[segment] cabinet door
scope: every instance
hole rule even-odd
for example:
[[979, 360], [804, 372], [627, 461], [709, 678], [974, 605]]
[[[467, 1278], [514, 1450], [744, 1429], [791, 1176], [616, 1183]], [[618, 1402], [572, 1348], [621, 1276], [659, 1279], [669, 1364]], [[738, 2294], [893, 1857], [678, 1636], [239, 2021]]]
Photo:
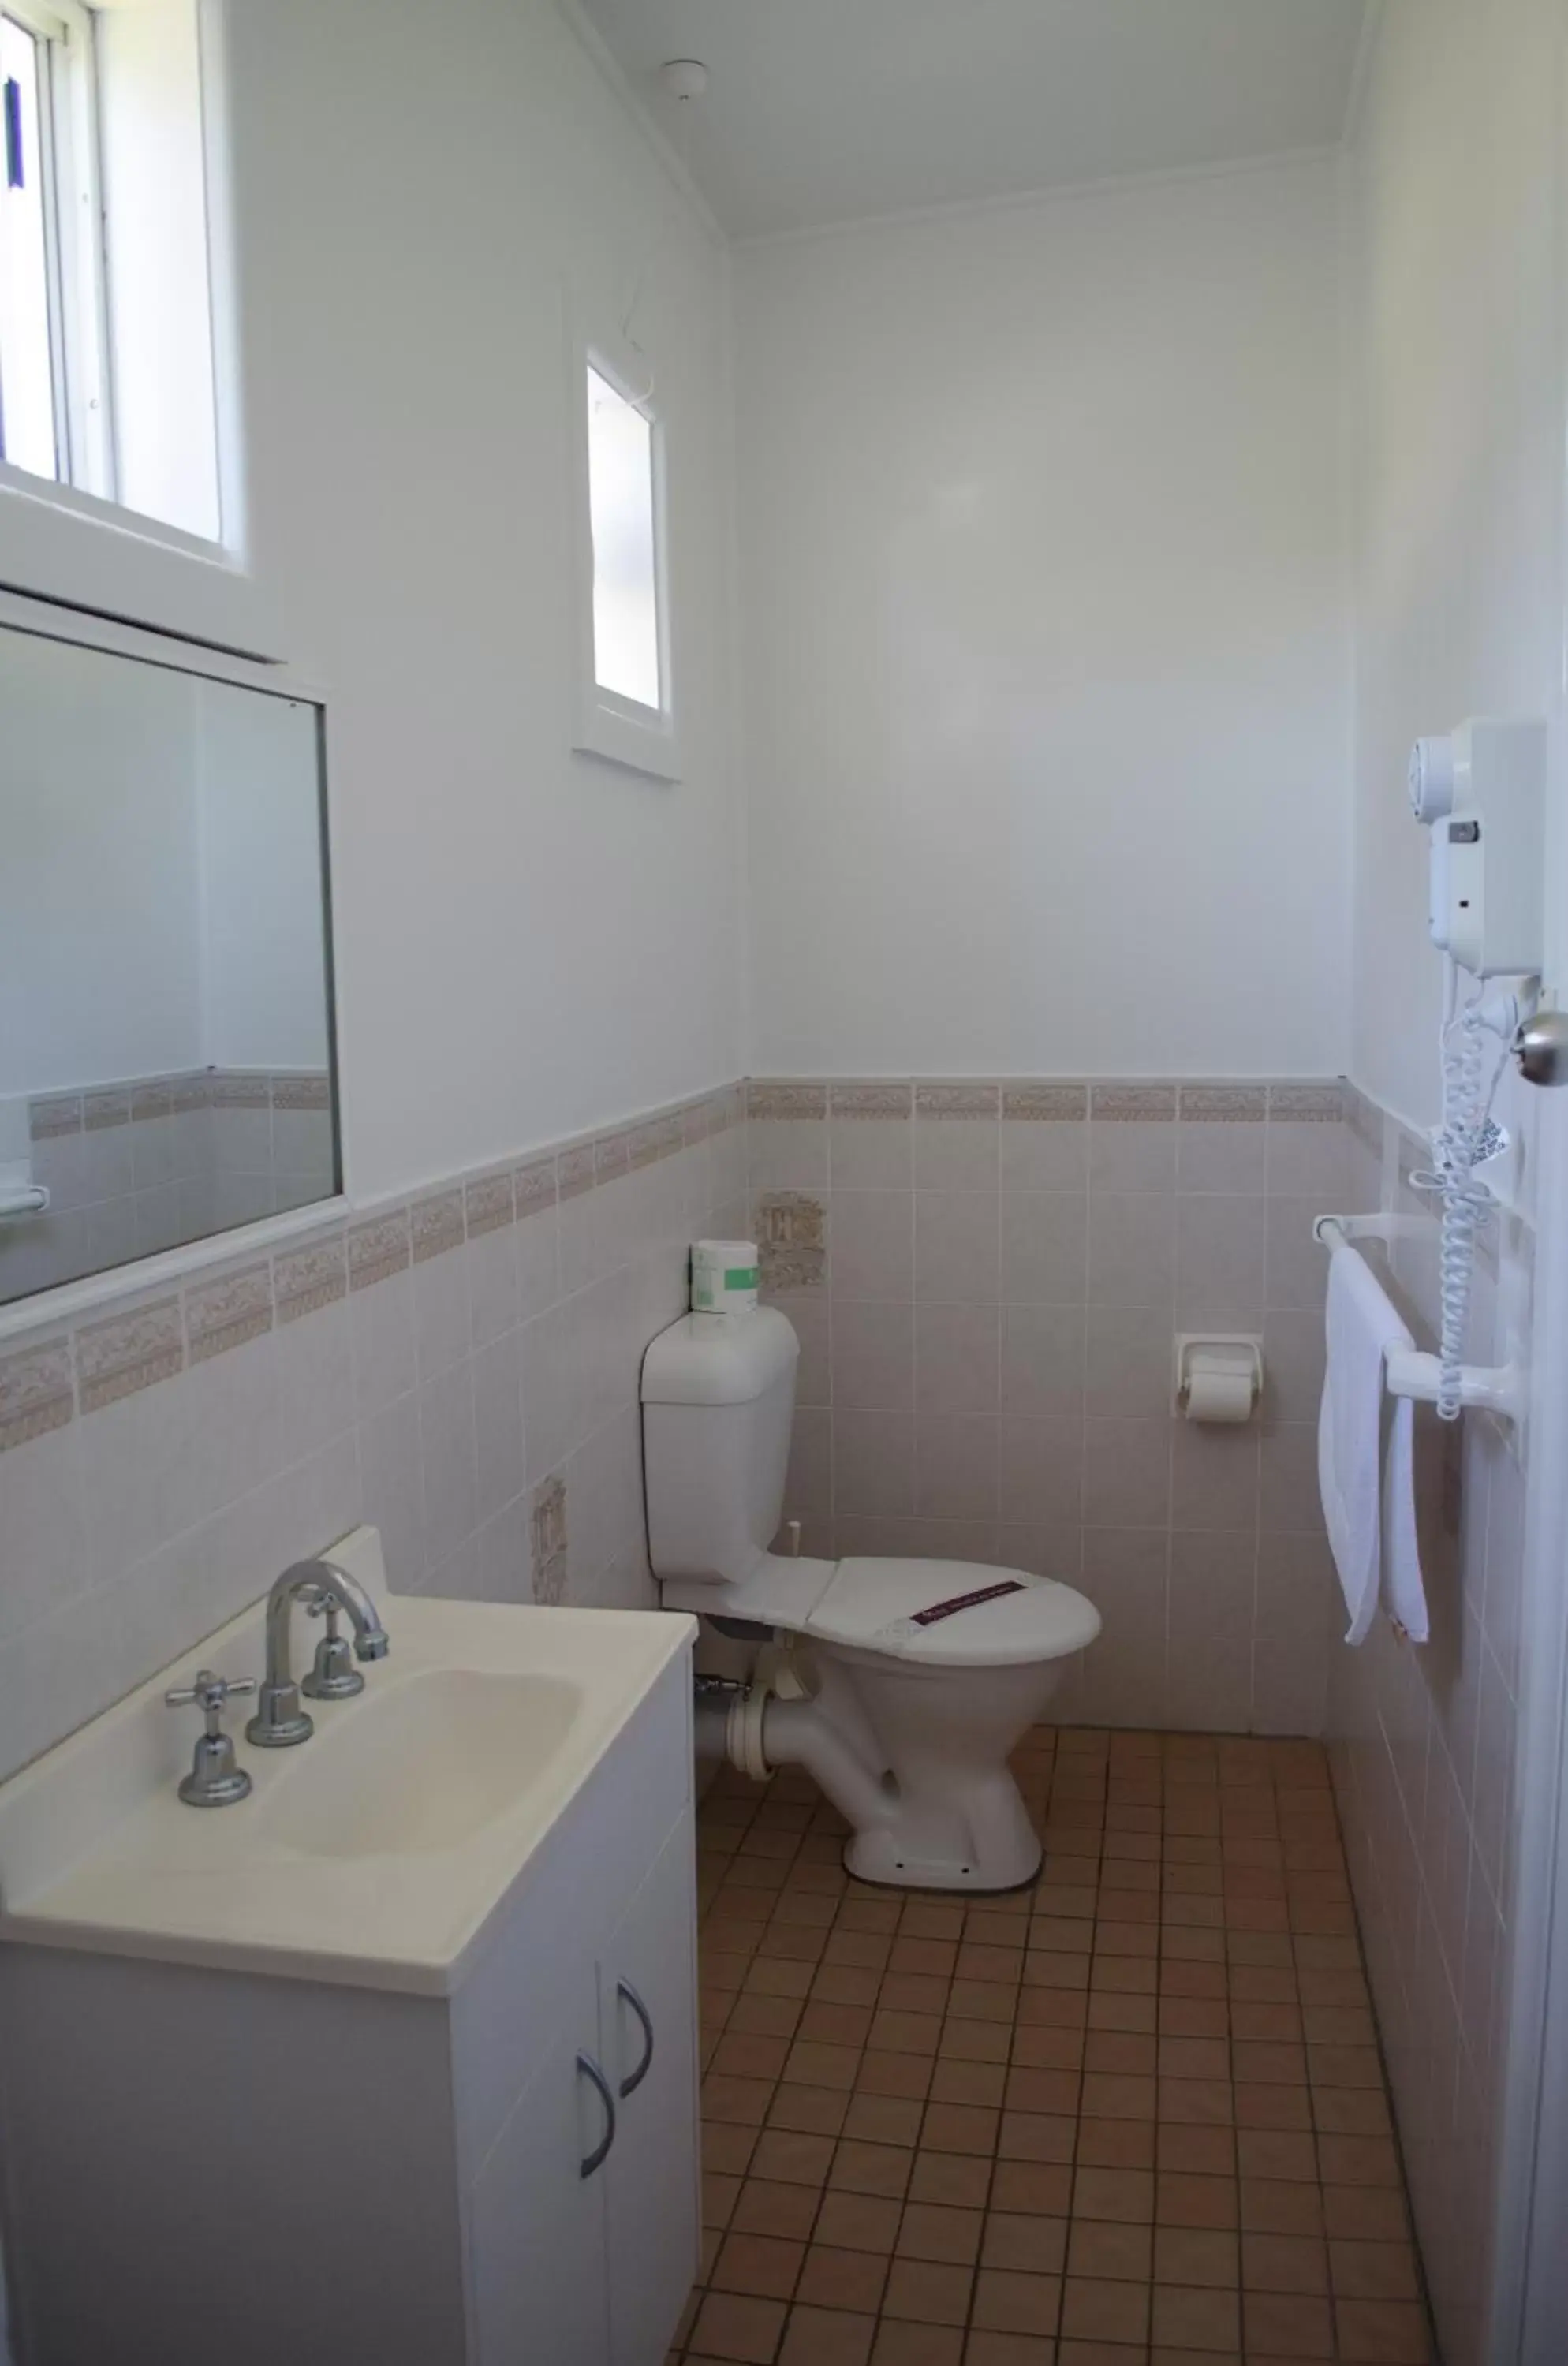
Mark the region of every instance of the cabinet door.
[[694, 1862], [693, 1824], [689, 1811], [679, 1822], [624, 1915], [601, 1960], [600, 2022], [604, 2042], [604, 2063], [616, 2090], [617, 2132], [608, 2168], [610, 2347], [611, 2366], [660, 2366], [689, 2294], [699, 2263]]
[[588, 2044], [567, 2041], [549, 2053], [530, 2079], [473, 2188], [468, 2216], [479, 2366], [603, 2366], [610, 2353], [605, 2270], [607, 2156], [589, 2175], [582, 2173], [609, 2132], [611, 2114], [579, 2058], [596, 2059], [597, 2030], [592, 2013], [585, 2017]]

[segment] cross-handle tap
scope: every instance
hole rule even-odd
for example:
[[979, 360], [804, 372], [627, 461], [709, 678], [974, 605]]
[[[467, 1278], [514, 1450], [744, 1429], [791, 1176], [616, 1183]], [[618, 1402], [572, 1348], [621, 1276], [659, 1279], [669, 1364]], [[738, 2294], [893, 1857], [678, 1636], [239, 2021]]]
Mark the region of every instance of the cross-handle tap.
[[363, 1662], [386, 1658], [390, 1645], [374, 1602], [358, 1581], [336, 1563], [321, 1558], [294, 1563], [278, 1577], [269, 1592], [265, 1614], [266, 1665], [256, 1713], [245, 1727], [247, 1740], [263, 1748], [282, 1748], [303, 1742], [313, 1731], [313, 1720], [301, 1707], [299, 1687], [292, 1673], [290, 1638], [292, 1608], [297, 1598], [307, 1597], [320, 1606], [334, 1605], [347, 1618], [352, 1628], [354, 1655]]

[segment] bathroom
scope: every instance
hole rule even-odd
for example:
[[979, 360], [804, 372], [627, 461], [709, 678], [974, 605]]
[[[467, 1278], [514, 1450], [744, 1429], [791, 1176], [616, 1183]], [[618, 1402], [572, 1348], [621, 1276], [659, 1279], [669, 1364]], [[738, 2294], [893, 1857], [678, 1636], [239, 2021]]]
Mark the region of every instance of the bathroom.
[[[1428, 1358], [1441, 1317], [1430, 1132], [1442, 1120], [1444, 986], [1409, 751], [1479, 717], [1544, 729], [1543, 826], [1521, 856], [1540, 945], [1485, 992], [1540, 975], [1543, 1062], [1562, 984], [1566, 31], [1555, 0], [447, 0], [0, 1], [0, 805], [23, 851], [0, 896], [0, 2212], [12, 2366], [126, 2366], [230, 2354], [609, 2366], [1273, 2366], [1280, 2359], [1544, 2366], [1568, 2356], [1562, 1955], [1562, 1482], [1548, 1451], [1568, 1398], [1568, 1118], [1483, 1036], [1505, 1132], [1473, 1260], [1465, 1364], [1508, 1376], [1450, 1423], [1416, 1405], [1413, 1479], [1427, 1634], [1378, 1613], [1351, 1646], [1318, 1474], [1329, 1269], [1364, 1263]], [[693, 1711], [687, 1586], [658, 1541], [649, 1345], [685, 1318], [694, 1242], [755, 1243], [770, 1335], [799, 1342], [773, 1581], [855, 1561], [921, 1567], [924, 1602], [1028, 1583], [925, 1630], [932, 1650], [1068, 1590], [1091, 1608], [1011, 1757], [1028, 1863], [971, 1886], [842, 1869], [847, 1824], [801, 1770], [742, 1771], [794, 1709], [789, 1617], [703, 1618]], [[181, 1804], [205, 1668], [265, 1693], [211, 1706], [254, 1793], [200, 1818]], [[342, 1552], [344, 1634], [299, 1615], [263, 1620], [278, 1573]], [[486, 1891], [471, 1978], [418, 1921], [454, 1867]], [[1244, 1418], [1187, 1419], [1179, 1342], [1217, 1342]], [[310, 1699], [307, 1747], [267, 1685], [321, 1648], [353, 1696]], [[500, 1867], [527, 1785], [533, 1854]]]

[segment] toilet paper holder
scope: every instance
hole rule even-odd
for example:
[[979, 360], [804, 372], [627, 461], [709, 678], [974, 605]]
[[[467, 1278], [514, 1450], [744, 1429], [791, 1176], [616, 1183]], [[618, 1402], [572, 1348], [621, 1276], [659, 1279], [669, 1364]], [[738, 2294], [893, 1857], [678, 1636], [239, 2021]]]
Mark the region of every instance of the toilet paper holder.
[[[1175, 1344], [1174, 1389], [1176, 1413], [1190, 1419], [1246, 1420], [1256, 1411], [1262, 1393], [1264, 1373], [1262, 1339], [1253, 1335], [1178, 1335]], [[1190, 1409], [1194, 1381], [1210, 1379], [1230, 1381], [1243, 1379], [1248, 1383], [1249, 1400], [1246, 1414], [1217, 1414], [1210, 1417]]]

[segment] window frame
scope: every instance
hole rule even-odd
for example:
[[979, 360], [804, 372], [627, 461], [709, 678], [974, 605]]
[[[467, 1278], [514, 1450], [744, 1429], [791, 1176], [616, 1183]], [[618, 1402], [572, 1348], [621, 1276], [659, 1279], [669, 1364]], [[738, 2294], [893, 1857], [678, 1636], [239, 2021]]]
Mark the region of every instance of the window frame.
[[107, 256], [99, 167], [96, 45], [93, 13], [78, 0], [0, 0], [0, 12], [28, 31], [40, 45], [39, 124], [56, 474], [47, 479], [0, 457], [0, 479], [45, 498], [78, 493], [113, 503], [118, 494], [107, 353]]
[[[669, 784], [682, 779], [684, 769], [676, 665], [672, 647], [669, 524], [667, 425], [663, 411], [648, 382], [651, 367], [646, 356], [615, 333], [598, 328], [590, 333], [572, 322], [569, 333], [570, 419], [572, 422], [572, 535], [576, 592], [577, 694], [573, 749]], [[654, 709], [602, 685], [596, 677], [587, 375], [592, 369], [648, 422], [650, 430], [655, 592], [660, 706]]]

